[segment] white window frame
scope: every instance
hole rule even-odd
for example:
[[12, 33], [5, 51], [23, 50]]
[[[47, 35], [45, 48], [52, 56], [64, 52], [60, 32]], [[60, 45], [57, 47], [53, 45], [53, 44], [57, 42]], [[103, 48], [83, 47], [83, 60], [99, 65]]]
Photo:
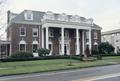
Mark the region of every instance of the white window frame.
[[[33, 20], [33, 12], [31, 11], [25, 11], [24, 16], [26, 21], [27, 20]], [[31, 18], [28, 17], [29, 15], [30, 17]]]
[[54, 30], [53, 29], [49, 29], [49, 37], [54, 37]]
[[89, 39], [89, 31], [86, 31], [85, 35], [86, 33], [86, 39]]
[[38, 52], [34, 52], [33, 49], [33, 45], [37, 45], [37, 51], [38, 49], [38, 44], [32, 44], [32, 51], [33, 53], [37, 53]]
[[21, 48], [20, 47], [21, 45], [25, 45], [25, 46], [24, 52], [26, 52], [26, 44], [19, 44], [19, 50], [20, 51], [23, 51], [21, 50], [20, 50]]
[[67, 30], [65, 30], [64, 36], [65, 38], [69, 38], [69, 31]]
[[94, 39], [97, 39], [98, 38], [98, 34], [97, 31], [94, 31]]
[[[38, 28], [33, 28], [32, 31], [32, 36], [34, 37], [38, 37], [38, 32]], [[36, 31], [37, 35], [34, 35], [34, 31], [35, 33]]]
[[[19, 32], [20, 32], [20, 36], [26, 36], [26, 27], [22, 27], [20, 27]], [[22, 28], [24, 28], [24, 35], [21, 34], [21, 32]]]

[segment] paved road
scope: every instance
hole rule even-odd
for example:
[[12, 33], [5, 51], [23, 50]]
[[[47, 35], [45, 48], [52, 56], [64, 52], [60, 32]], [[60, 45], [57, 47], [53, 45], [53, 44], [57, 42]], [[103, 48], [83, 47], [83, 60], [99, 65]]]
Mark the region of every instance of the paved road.
[[96, 81], [120, 81], [120, 76], [116, 77], [108, 78], [107, 79], [95, 80]]
[[[30, 74], [24, 75], [14, 76], [0, 77], [0, 81], [86, 81], [88, 79], [92, 79], [89, 81], [94, 81], [92, 80], [97, 81], [120, 81], [120, 65], [113, 65], [109, 66], [99, 67], [89, 68], [77, 70], [70, 70], [64, 71], [54, 72], [44, 73]], [[96, 77], [99, 78], [100, 75], [103, 79], [95, 79]], [[110, 76], [115, 76], [113, 77], [109, 77]], [[108, 78], [104, 78], [104, 77], [108, 77]], [[113, 80], [110, 79], [112, 78]]]

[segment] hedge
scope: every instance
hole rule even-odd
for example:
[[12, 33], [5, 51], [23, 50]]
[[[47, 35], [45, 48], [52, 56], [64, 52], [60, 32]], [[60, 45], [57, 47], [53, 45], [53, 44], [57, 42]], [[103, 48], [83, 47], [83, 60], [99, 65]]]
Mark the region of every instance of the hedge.
[[15, 58], [7, 57], [9, 58], [0, 59], [1, 62], [9, 62], [22, 61], [28, 61], [39, 60], [43, 60], [56, 59], [70, 59], [81, 60], [81, 57], [79, 56], [70, 56], [72, 57], [68, 56], [45, 56], [43, 57], [36, 57], [22, 58]]

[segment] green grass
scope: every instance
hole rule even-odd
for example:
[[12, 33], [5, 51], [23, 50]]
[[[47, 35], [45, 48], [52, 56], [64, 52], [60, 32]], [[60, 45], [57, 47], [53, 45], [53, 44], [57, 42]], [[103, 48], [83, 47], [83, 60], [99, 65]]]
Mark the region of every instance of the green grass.
[[84, 68], [97, 66], [106, 65], [118, 63], [120, 63], [120, 56], [115, 56], [113, 57], [104, 57], [103, 60], [99, 60], [91, 62], [84, 62], [77, 60], [71, 60], [72, 62], [72, 66], [69, 66], [69, 64], [70, 60], [68, 59], [60, 59], [48, 60], [44, 60], [30, 61], [14, 62], [1, 62], [0, 64], [0, 68], [7, 68], [5, 69], [0, 69], [0, 75], [3, 75], [16, 74], [28, 73], [41, 72], [53, 71], [58, 70], [71, 69]]

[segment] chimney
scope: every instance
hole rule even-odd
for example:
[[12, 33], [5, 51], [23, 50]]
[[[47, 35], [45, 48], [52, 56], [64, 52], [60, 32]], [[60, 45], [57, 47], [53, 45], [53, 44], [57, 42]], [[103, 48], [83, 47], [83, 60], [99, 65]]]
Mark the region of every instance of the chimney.
[[10, 18], [10, 13], [11, 13], [9, 9], [7, 12], [7, 24], [9, 24]]

